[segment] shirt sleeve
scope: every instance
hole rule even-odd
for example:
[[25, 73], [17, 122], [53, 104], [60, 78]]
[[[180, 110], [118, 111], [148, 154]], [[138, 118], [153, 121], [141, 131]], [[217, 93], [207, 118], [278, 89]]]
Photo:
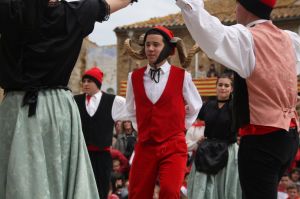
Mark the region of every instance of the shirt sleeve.
[[100, 22], [108, 20], [110, 12], [110, 8], [108, 3], [104, 0], [78, 0], [80, 1], [75, 1], [69, 2], [69, 6], [73, 11], [77, 17], [77, 19], [83, 30], [83, 33], [85, 37], [93, 31], [95, 22]]
[[125, 120], [129, 120], [132, 121], [133, 128], [138, 132], [136, 120], [136, 114], [135, 97], [133, 91], [131, 76], [132, 76], [132, 73], [129, 73], [128, 78], [127, 84], [126, 99], [126, 115], [127, 115]]
[[297, 33], [290, 31], [286, 30], [286, 31], [289, 35], [292, 41], [294, 50], [295, 50], [296, 62], [296, 70], [298, 76], [300, 73], [300, 37]]
[[187, 130], [195, 121], [197, 117], [199, 111], [202, 105], [202, 100], [196, 87], [192, 80], [191, 74], [185, 71], [185, 74], [183, 88], [183, 94], [186, 105], [186, 109], [185, 126]]
[[180, 9], [187, 27], [193, 38], [202, 50], [211, 58], [238, 73], [243, 78], [249, 77], [255, 66], [254, 42], [251, 32], [244, 26], [239, 24], [230, 26], [223, 25], [218, 18], [210, 15], [204, 8], [203, 0], [177, 0], [176, 3]]
[[125, 98], [124, 98], [120, 96], [116, 96], [113, 103], [112, 108], [112, 117], [115, 122], [119, 120], [123, 120], [124, 117], [126, 117], [126, 102]]

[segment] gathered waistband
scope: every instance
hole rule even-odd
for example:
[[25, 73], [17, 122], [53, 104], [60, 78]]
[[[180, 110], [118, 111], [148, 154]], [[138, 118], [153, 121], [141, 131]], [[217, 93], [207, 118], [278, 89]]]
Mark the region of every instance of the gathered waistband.
[[24, 91], [25, 93], [22, 102], [22, 107], [28, 105], [29, 107], [28, 113], [28, 117], [34, 116], [36, 112], [36, 108], [38, 99], [38, 95], [39, 91], [46, 90], [61, 89], [65, 90], [69, 90], [72, 91], [66, 86], [42, 86], [38, 87], [33, 87], [17, 89], [4, 89], [4, 94], [15, 91]]

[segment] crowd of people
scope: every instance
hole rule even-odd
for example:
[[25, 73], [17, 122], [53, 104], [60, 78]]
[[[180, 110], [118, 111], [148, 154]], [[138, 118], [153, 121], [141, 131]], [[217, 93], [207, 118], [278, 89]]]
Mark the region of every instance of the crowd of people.
[[0, 85], [6, 92], [0, 108], [0, 199], [83, 199], [126, 199], [180, 199], [273, 199], [280, 198], [297, 199], [299, 187], [299, 118], [296, 110], [297, 100], [297, 76], [300, 72], [300, 37], [295, 33], [277, 28], [270, 19], [270, 14], [277, 0], [236, 0], [236, 25], [226, 26], [205, 10], [203, 0], [176, 0], [188, 30], [201, 49], [212, 59], [226, 67], [234, 75], [216, 74], [213, 64], [208, 76], [219, 76], [216, 85], [216, 98], [203, 102], [189, 72], [170, 63], [168, 58], [175, 54], [177, 40], [172, 31], [162, 26], [155, 26], [145, 32], [141, 53], [147, 60], [146, 66], [139, 67], [128, 75], [126, 98], [102, 92], [101, 87], [104, 74], [98, 66], [85, 71], [82, 77], [83, 94], [73, 96], [67, 86], [68, 81], [81, 47], [82, 39], [92, 31], [95, 23], [107, 20], [110, 14], [137, 0], [82, 0], [69, 2], [56, 0], [8, 0], [0, 2]]

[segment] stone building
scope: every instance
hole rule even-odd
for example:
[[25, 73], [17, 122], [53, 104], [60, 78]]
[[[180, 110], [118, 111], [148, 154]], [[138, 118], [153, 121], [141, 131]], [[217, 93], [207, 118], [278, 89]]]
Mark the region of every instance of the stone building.
[[[185, 25], [182, 17], [180, 13], [176, 14], [172, 14], [164, 17], [154, 18], [144, 21], [118, 27], [114, 30], [117, 37], [117, 83], [122, 86], [120, 82], [127, 80], [128, 72], [132, 71], [137, 65], [144, 65], [146, 61], [138, 61], [130, 57], [128, 53], [125, 52], [124, 46], [124, 42], [127, 38], [131, 38], [133, 42], [133, 47], [139, 48], [137, 44], [139, 36], [144, 33], [148, 29], [156, 25], [162, 25], [167, 27], [173, 31], [176, 36], [182, 38], [187, 49], [189, 49], [195, 44]], [[273, 11], [271, 16], [273, 21], [278, 27], [300, 33], [300, 0], [278, 0], [276, 7]], [[235, 18], [235, 6], [236, 0], [206, 0], [205, 5], [206, 9], [213, 15], [217, 17], [226, 25], [231, 25], [236, 23]], [[224, 71], [224, 67], [223, 67], [211, 60], [204, 54], [200, 52], [194, 58], [189, 68], [188, 69], [195, 78], [195, 73], [199, 64], [203, 65], [206, 71], [212, 62], [215, 64], [218, 72]], [[177, 54], [171, 58], [171, 63], [180, 66]]]

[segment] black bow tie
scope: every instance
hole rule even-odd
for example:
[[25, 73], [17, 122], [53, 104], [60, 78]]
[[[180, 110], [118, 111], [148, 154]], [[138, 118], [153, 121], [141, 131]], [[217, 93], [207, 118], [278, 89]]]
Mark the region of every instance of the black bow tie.
[[152, 80], [156, 83], [158, 83], [160, 78], [160, 74], [161, 68], [157, 68], [159, 69], [150, 69], [150, 76], [151, 80]]

